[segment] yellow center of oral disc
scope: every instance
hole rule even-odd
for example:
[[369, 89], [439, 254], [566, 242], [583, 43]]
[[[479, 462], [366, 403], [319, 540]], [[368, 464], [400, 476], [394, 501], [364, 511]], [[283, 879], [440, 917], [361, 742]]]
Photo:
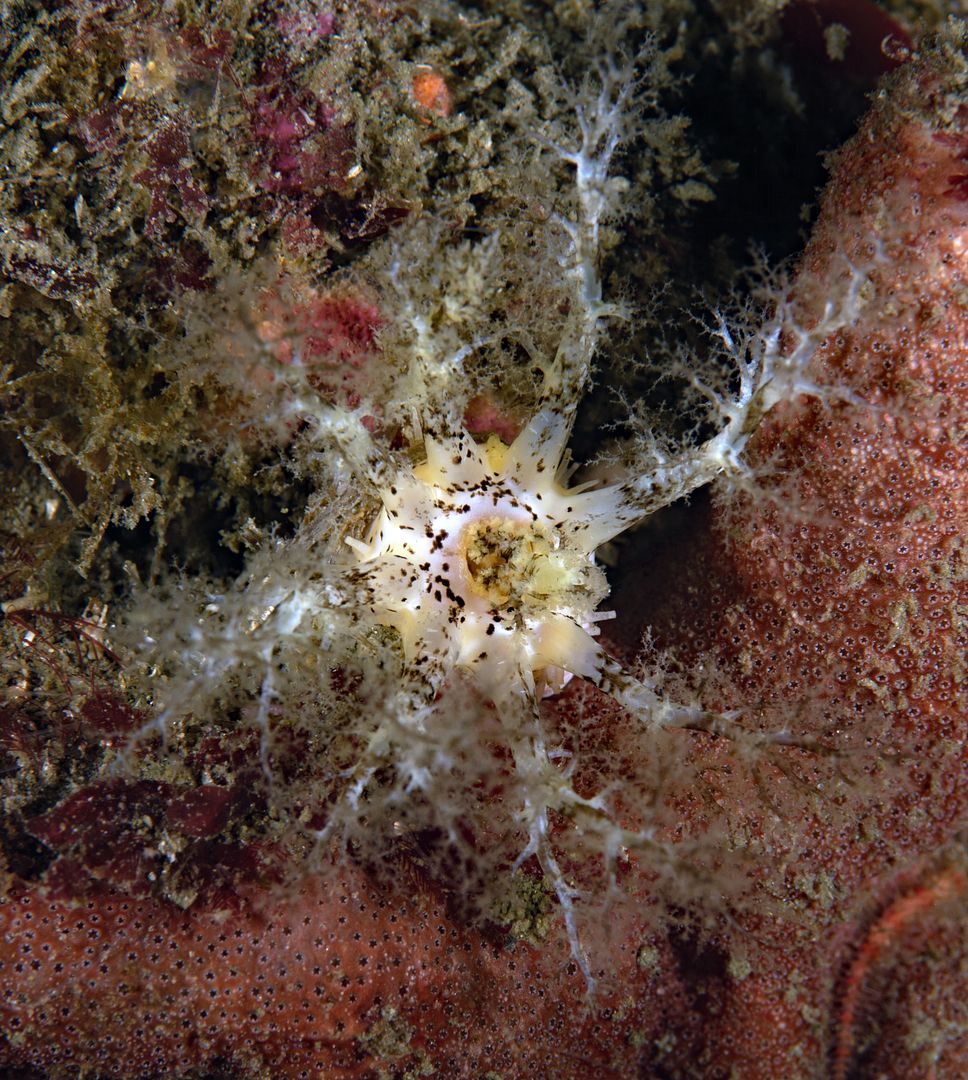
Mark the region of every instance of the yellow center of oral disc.
[[524, 601], [548, 592], [552, 583], [548, 581], [549, 559], [553, 554], [553, 546], [542, 532], [536, 529], [532, 523], [497, 517], [478, 520], [468, 525], [461, 534], [461, 553], [465, 561], [471, 586], [492, 608], [516, 608]]

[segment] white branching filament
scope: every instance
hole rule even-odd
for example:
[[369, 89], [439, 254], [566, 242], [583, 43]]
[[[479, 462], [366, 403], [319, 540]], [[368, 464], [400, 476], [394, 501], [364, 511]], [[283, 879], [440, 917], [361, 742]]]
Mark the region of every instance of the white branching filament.
[[[346, 538], [360, 562], [345, 573], [374, 622], [397, 633], [410, 680], [425, 688], [425, 704], [408, 718], [419, 729], [424, 711], [449, 681], [466, 677], [495, 708], [517, 777], [525, 780], [518, 818], [529, 839], [517, 862], [536, 857], [562, 906], [575, 957], [591, 987], [591, 972], [579, 942], [573, 908], [575, 894], [560, 869], [550, 841], [549, 812], [565, 813], [601, 836], [610, 865], [622, 850], [649, 847], [649, 833], [630, 833], [612, 820], [604, 798], [582, 798], [570, 785], [546, 741], [538, 704], [540, 696], [558, 691], [572, 675], [581, 676], [636, 711], [644, 725], [673, 725], [720, 732], [730, 730], [734, 718], [666, 702], [654, 689], [625, 670], [598, 646], [596, 623], [614, 614], [596, 610], [608, 591], [604, 574], [594, 561], [596, 549], [640, 518], [634, 482], [596, 488], [564, 486], [562, 473], [570, 424], [561, 411], [546, 405], [508, 447], [494, 436], [481, 446], [468, 434], [425, 439], [426, 460], [415, 468], [395, 473], [379, 492], [383, 504], [366, 539]], [[433, 777], [411, 772], [407, 789], [433, 791]], [[369, 779], [380, 762], [367, 759], [360, 774]], [[448, 764], [444, 747], [438, 764]], [[397, 720], [406, 729], [406, 715]]]
[[[643, 430], [624, 478], [604, 486], [568, 485], [567, 444], [604, 326], [615, 310], [601, 299], [601, 224], [618, 216], [626, 185], [610, 173], [615, 153], [637, 124], [635, 62], [606, 58], [577, 95], [578, 134], [571, 145], [552, 145], [548, 154], [574, 172], [571, 207], [549, 221], [562, 324], [553, 356], [533, 357], [545, 379], [532, 417], [509, 446], [495, 437], [478, 443], [460, 424], [466, 358], [509, 331], [452, 322], [460, 303], [443, 303], [445, 334], [406, 290], [401, 257], [390, 260], [384, 284], [395, 305], [399, 376], [381, 406], [411, 438], [409, 453], [388, 449], [367, 428], [363, 406], [354, 411], [322, 402], [296, 362], [280, 375], [288, 393], [269, 420], [301, 426], [336, 493], [358, 488], [373, 495], [369, 530], [360, 536], [359, 519], [328, 527], [326, 563], [314, 561], [322, 544], [319, 508], [289, 542], [266, 545], [231, 596], [213, 598], [201, 616], [155, 647], [187, 655], [195, 676], [158, 695], [158, 711], [131, 744], [161, 733], [165, 740], [200, 704], [198, 695], [234, 680], [262, 737], [262, 767], [272, 786], [271, 717], [298, 678], [297, 704], [307, 698], [305, 673], [323, 658], [363, 653], [374, 630], [399, 658], [401, 679], [379, 683], [355, 734], [355, 759], [330, 767], [335, 781], [317, 842], [363, 845], [362, 837], [388, 819], [395, 827], [417, 800], [440, 818], [432, 824], [459, 847], [462, 803], [449, 784], [476, 743], [459, 728], [490, 723], [503, 753], [503, 814], [517, 838], [516, 867], [535, 859], [559, 902], [575, 959], [591, 988], [592, 974], [576, 929], [577, 891], [555, 846], [552, 817], [562, 815], [585, 837], [612, 883], [616, 865], [629, 851], [670, 858], [648, 828], [625, 828], [606, 793], [583, 795], [572, 786], [568, 751], [547, 732], [539, 703], [573, 676], [587, 680], [627, 708], [645, 739], [663, 727], [696, 730], [752, 747], [787, 744], [789, 733], [759, 734], [742, 725], [741, 716], [670, 701], [650, 678], [627, 671], [596, 640], [609, 586], [594, 557], [598, 546], [718, 477], [745, 484], [747, 440], [768, 408], [803, 394], [825, 394], [804, 372], [820, 341], [856, 316], [863, 277], [851, 268], [843, 298], [814, 326], [802, 329], [782, 302], [740, 331], [718, 322], [722, 368], [678, 371], [708, 403], [710, 438], [671, 449], [668, 442]], [[439, 701], [457, 685], [476, 693], [479, 713], [459, 709], [442, 725]], [[495, 257], [494, 237], [479, 245], [481, 265]]]

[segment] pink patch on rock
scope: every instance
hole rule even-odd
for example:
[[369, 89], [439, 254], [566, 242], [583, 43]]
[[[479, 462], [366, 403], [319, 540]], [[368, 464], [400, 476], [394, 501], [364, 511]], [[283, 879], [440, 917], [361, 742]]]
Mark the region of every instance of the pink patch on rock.
[[470, 400], [465, 410], [463, 420], [465, 428], [469, 433], [476, 435], [496, 434], [502, 441], [510, 445], [518, 435], [522, 427], [521, 422], [499, 406], [492, 398], [486, 395], [477, 395]]
[[297, 364], [306, 368], [310, 384], [325, 400], [356, 408], [366, 396], [376, 380], [376, 373], [370, 366], [379, 363], [378, 332], [386, 322], [378, 306], [358, 294], [336, 291], [294, 299], [275, 290], [267, 290], [258, 315], [257, 332], [278, 363], [285, 366]]
[[337, 122], [335, 110], [327, 106], [309, 91], [295, 93], [285, 89], [287, 72], [271, 72], [265, 84], [257, 93], [250, 114], [251, 134], [260, 150], [259, 181], [265, 190], [276, 193], [301, 194], [330, 190], [342, 191], [345, 187], [347, 174], [352, 163], [355, 146], [353, 124]]

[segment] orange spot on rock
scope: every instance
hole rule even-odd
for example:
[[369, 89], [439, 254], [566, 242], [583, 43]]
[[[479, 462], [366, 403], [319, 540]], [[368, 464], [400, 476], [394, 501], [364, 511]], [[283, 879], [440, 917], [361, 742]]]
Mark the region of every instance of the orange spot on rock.
[[441, 117], [448, 117], [452, 111], [452, 101], [449, 89], [445, 80], [441, 74], [428, 67], [417, 71], [413, 77], [412, 84], [412, 97], [420, 107]]

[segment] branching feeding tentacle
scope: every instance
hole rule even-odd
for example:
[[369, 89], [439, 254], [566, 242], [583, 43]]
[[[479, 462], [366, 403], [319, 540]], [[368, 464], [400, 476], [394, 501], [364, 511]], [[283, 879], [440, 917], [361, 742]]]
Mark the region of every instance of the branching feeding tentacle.
[[[420, 296], [410, 288], [407, 264], [398, 250], [385, 267], [383, 284], [397, 311], [380, 359], [394, 374], [378, 406], [339, 407], [315, 392], [301, 353], [276, 373], [273, 423], [286, 429], [302, 453], [306, 473], [324, 478], [313, 508], [290, 541], [267, 545], [237, 589], [208, 603], [155, 651], [182, 657], [181, 681], [156, 671], [158, 710], [131, 738], [125, 759], [150, 738], [168, 739], [199, 705], [199, 697], [232, 690], [244, 703], [245, 722], [258, 733], [260, 770], [267, 789], [276, 789], [276, 711], [288, 687], [299, 687], [297, 714], [309, 713], [307, 742], [324, 760], [324, 796], [309, 808], [294, 796], [295, 813], [319, 848], [333, 844], [356, 853], [367, 836], [380, 859], [396, 837], [437, 844], [466, 865], [486, 861], [489, 835], [468, 837], [479, 803], [488, 801], [503, 833], [489, 870], [505, 876], [534, 859], [556, 897], [575, 962], [592, 989], [592, 968], [578, 932], [583, 880], [572, 869], [559, 841], [568, 825], [577, 832], [581, 854], [601, 859], [607, 888], [615, 891], [620, 861], [631, 851], [662, 865], [684, 857], [633, 813], [631, 828], [598, 779], [585, 788], [575, 779], [578, 751], [567, 725], [552, 734], [540, 701], [582, 677], [624, 708], [647, 747], [671, 730], [701, 733], [753, 753], [811, 747], [789, 733], [752, 730], [746, 713], [673, 700], [655, 679], [632, 673], [596, 640], [609, 585], [595, 557], [598, 547], [718, 477], [745, 474], [748, 440], [771, 407], [802, 395], [833, 396], [807, 368], [822, 339], [857, 316], [865, 278], [851, 266], [843, 296], [806, 329], [782, 299], [766, 319], [738, 330], [720, 314], [709, 329], [724, 365], [699, 368], [683, 357], [673, 372], [704, 407], [693, 440], [676, 447], [651, 430], [639, 440], [636, 467], [603, 485], [571, 483], [567, 448], [580, 398], [588, 385], [605, 322], [620, 311], [602, 298], [602, 227], [616, 216], [629, 185], [613, 173], [617, 152], [636, 127], [628, 116], [637, 106], [636, 61], [606, 55], [578, 93], [575, 139], [549, 142], [551, 155], [570, 172], [575, 190], [550, 219], [548, 249], [558, 261], [552, 309], [561, 326], [532, 334], [526, 319], [493, 318], [506, 256], [499, 231], [475, 246], [463, 240], [427, 272]], [[463, 427], [475, 357], [500, 355], [510, 340], [544, 374], [533, 413], [515, 438], [476, 438]], [[344, 679], [342, 696], [311, 691], [337, 672]], [[324, 538], [320, 521], [333, 504], [342, 507]], [[359, 696], [346, 688], [350, 672], [359, 676]]]

